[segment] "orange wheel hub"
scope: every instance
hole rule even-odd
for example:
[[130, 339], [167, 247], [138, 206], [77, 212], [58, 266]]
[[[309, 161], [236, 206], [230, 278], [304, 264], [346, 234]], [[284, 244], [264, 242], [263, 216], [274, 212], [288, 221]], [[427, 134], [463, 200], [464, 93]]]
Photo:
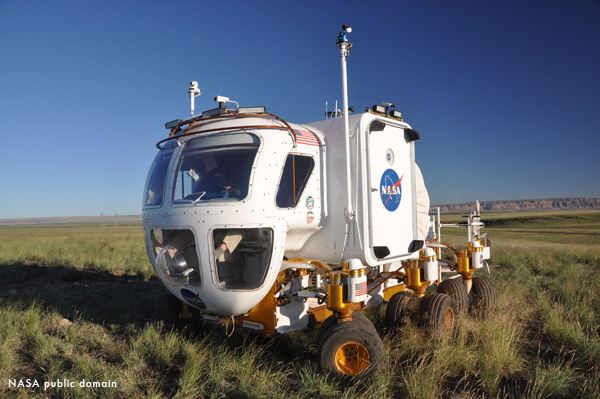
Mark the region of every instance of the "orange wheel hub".
[[335, 364], [338, 370], [344, 374], [349, 375], [358, 375], [366, 369], [370, 363], [369, 358], [369, 354], [366, 348], [361, 344], [354, 342], [348, 342], [340, 347], [336, 352], [335, 357]]

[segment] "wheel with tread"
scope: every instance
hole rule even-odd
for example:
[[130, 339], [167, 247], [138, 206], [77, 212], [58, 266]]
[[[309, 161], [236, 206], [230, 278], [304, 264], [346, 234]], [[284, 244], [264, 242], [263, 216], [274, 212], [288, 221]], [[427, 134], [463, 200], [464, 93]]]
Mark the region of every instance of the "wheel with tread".
[[464, 314], [468, 311], [469, 307], [469, 300], [467, 290], [461, 278], [454, 278], [442, 281], [438, 286], [437, 292], [442, 293], [448, 295], [454, 299], [456, 305], [456, 309], [459, 314]]
[[157, 315], [157, 320], [162, 322], [168, 325], [173, 324], [177, 322], [179, 318], [179, 310], [181, 306], [181, 302], [178, 298], [171, 294], [164, 294], [166, 295], [161, 295], [158, 299], [156, 311]]
[[[334, 313], [326, 319], [319, 327], [317, 335], [317, 345], [319, 345], [321, 339], [325, 332], [334, 325], [338, 324], [337, 321], [337, 317]], [[366, 327], [371, 329], [374, 334], [377, 334], [377, 331], [375, 327], [372, 323], [363, 313], [353, 312], [352, 317], [352, 323], [360, 323]]]
[[418, 301], [412, 292], [408, 291], [402, 291], [393, 295], [388, 303], [386, 311], [386, 326], [391, 329], [404, 326], [410, 319], [414, 318], [418, 308]]
[[340, 377], [357, 375], [371, 372], [383, 363], [385, 359], [385, 350], [382, 342], [378, 334], [374, 334], [372, 329], [367, 325], [361, 322], [353, 321], [337, 323], [330, 326], [323, 334], [318, 345], [318, 360], [322, 369]]
[[471, 313], [477, 315], [484, 317], [496, 309], [497, 302], [497, 293], [495, 288], [489, 280], [481, 277], [474, 277], [472, 280], [470, 308]]
[[457, 325], [456, 321], [457, 311], [454, 299], [447, 295], [442, 293], [435, 293], [424, 298], [421, 309], [421, 321], [430, 333], [435, 336], [441, 336], [453, 333], [455, 330]]

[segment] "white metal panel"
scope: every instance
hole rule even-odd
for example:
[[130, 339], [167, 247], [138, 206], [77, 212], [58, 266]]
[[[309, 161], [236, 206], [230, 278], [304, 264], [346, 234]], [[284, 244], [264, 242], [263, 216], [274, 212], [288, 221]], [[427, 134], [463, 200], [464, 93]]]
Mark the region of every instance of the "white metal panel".
[[390, 253], [388, 257], [400, 256], [408, 253], [408, 249], [415, 238], [414, 186], [413, 182], [414, 170], [414, 157], [412, 153], [412, 143], [408, 141], [402, 128], [386, 124], [382, 131], [371, 131], [368, 136], [368, 163], [371, 186], [370, 195], [371, 225], [371, 247], [387, 247]]

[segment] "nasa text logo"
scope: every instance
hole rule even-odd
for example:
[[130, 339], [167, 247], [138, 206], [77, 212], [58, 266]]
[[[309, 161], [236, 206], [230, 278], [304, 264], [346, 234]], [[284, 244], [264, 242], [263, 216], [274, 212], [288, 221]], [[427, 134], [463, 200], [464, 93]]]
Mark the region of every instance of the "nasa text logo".
[[385, 209], [391, 212], [395, 211], [400, 205], [402, 193], [401, 185], [402, 177], [398, 177], [397, 173], [392, 169], [388, 169], [382, 174], [380, 185], [380, 197]]

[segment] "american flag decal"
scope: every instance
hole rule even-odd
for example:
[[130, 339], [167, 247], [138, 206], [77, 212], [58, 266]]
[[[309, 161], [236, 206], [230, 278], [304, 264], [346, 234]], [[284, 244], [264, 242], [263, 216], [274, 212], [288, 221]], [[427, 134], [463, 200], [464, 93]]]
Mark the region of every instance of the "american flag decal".
[[355, 284], [355, 295], [358, 296], [366, 295], [367, 293], [367, 282], [361, 282], [363, 283], [359, 283]]
[[320, 146], [320, 142], [317, 136], [313, 133], [307, 130], [294, 129], [294, 132], [296, 136], [296, 143], [301, 144], [303, 144], [311, 146]]

